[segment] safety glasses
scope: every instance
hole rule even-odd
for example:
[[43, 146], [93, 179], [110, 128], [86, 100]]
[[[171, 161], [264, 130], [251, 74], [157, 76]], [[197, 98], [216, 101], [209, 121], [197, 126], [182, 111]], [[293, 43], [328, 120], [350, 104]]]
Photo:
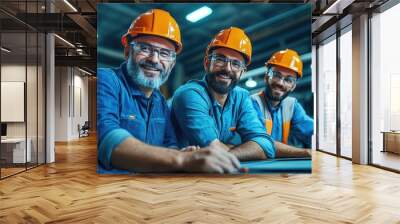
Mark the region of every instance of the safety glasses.
[[229, 63], [230, 61], [230, 66], [231, 70], [235, 72], [239, 72], [245, 69], [246, 67], [246, 65], [242, 61], [234, 59], [230, 59], [220, 55], [216, 54], [211, 54], [209, 57], [210, 61], [212, 61], [213, 62], [215, 66], [222, 67], [226, 66], [228, 62]]
[[282, 80], [283, 80], [283, 83], [288, 86], [292, 86], [296, 83], [297, 79], [291, 76], [283, 76], [281, 72], [270, 69], [269, 69], [266, 75], [268, 75], [270, 80], [272, 81], [279, 82]]
[[157, 51], [160, 60], [170, 62], [175, 60], [176, 58], [176, 53], [175, 51], [163, 48], [159, 48], [154, 46], [150, 44], [138, 42], [131, 42], [130, 44], [133, 48], [136, 53], [146, 57], [149, 57], [153, 55], [155, 51], [156, 53]]

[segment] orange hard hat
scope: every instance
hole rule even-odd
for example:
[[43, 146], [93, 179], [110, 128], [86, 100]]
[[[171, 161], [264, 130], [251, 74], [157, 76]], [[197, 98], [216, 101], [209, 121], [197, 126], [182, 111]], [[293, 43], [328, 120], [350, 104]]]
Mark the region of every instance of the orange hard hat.
[[293, 71], [297, 73], [300, 78], [302, 77], [302, 72], [303, 64], [300, 57], [296, 51], [289, 49], [285, 49], [287, 50], [282, 50], [275, 53], [272, 56], [265, 64], [268, 67], [273, 65], [282, 67]]
[[140, 15], [133, 21], [126, 34], [123, 35], [121, 39], [122, 44], [125, 48], [126, 53], [129, 45], [128, 37], [134, 37], [138, 35], [153, 35], [165, 38], [173, 42], [176, 46], [176, 52], [178, 53], [182, 50], [182, 46], [180, 30], [178, 25], [174, 18], [170, 14], [169, 12], [159, 9], [152, 9]]
[[242, 29], [235, 27], [230, 27], [230, 28], [222, 30], [217, 34], [209, 44], [206, 51], [206, 56], [207, 58], [210, 51], [211, 50], [215, 48], [222, 47], [223, 47], [235, 50], [244, 55], [245, 58], [247, 63], [245, 64], [249, 65], [251, 61], [252, 47], [250, 39], [248, 37]]

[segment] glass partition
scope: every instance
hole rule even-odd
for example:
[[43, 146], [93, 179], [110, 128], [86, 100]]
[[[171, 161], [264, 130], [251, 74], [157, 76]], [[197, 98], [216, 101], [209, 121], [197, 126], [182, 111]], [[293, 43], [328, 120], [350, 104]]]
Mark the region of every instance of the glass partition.
[[44, 68], [46, 56], [45, 49], [45, 35], [35, 28], [23, 22], [19, 18], [25, 18], [26, 12], [31, 13], [40, 13], [44, 12], [43, 6], [46, 1], [2, 1], [0, 5], [14, 11], [16, 13], [6, 14], [0, 10], [0, 59], [1, 103], [0, 107], [1, 115], [1, 131], [2, 137], [0, 147], [0, 178], [4, 178], [11, 175], [21, 172], [45, 162], [45, 70]]
[[1, 112], [1, 121], [3, 128], [1, 143], [1, 152], [2, 166], [1, 170], [2, 178], [26, 170], [26, 162], [30, 162], [31, 154], [30, 147], [30, 141], [27, 145], [26, 135], [27, 131], [26, 114], [27, 66], [26, 62], [27, 58], [26, 37], [26, 33], [24, 32], [2, 32], [1, 37], [1, 44], [2, 48], [1, 53], [1, 104], [0, 108]]

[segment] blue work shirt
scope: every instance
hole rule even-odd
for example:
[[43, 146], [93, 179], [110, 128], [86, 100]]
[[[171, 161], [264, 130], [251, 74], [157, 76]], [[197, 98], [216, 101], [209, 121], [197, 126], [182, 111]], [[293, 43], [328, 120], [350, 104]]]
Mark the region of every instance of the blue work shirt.
[[[314, 129], [313, 119], [307, 115], [300, 103], [296, 100], [294, 105], [288, 141], [288, 144], [298, 147], [307, 148], [311, 148], [311, 141]], [[271, 115], [273, 124], [271, 134], [272, 139], [279, 142], [282, 142], [283, 122], [282, 107], [280, 103], [275, 107], [271, 105], [269, 101], [267, 101], [267, 108]], [[260, 108], [256, 100], [252, 98], [253, 105], [257, 112], [260, 122], [265, 125], [264, 119]]]
[[147, 98], [134, 82], [128, 76], [126, 70], [126, 64], [124, 61], [118, 69], [99, 68], [97, 71], [97, 122], [98, 128], [97, 132], [98, 140], [98, 159], [99, 163], [98, 170], [99, 173], [129, 173], [128, 171], [118, 170], [114, 169], [111, 163], [111, 155], [113, 150], [128, 137], [133, 137], [147, 144], [173, 148], [177, 148], [176, 138], [173, 126], [170, 117], [170, 112], [165, 99], [162, 95], [159, 90], [154, 90], [151, 96]]
[[[253, 141], [260, 145], [260, 146], [268, 158], [275, 158], [275, 150], [273, 141], [266, 133], [265, 127], [259, 121], [251, 100], [248, 91], [236, 86], [230, 92], [223, 108], [209, 93], [205, 77], [203, 80], [193, 80], [189, 82], [177, 89], [173, 97], [172, 106], [172, 120], [174, 124], [180, 147], [191, 145], [198, 145], [202, 147], [208, 146], [213, 140], [218, 139], [225, 144], [238, 145], [242, 142]], [[239, 140], [236, 136], [240, 136]]]

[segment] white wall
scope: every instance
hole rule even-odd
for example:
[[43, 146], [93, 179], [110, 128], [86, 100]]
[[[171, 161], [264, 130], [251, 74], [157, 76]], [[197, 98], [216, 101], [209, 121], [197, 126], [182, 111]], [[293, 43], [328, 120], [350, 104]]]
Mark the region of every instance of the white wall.
[[70, 67], [56, 67], [56, 75], [55, 108], [55, 120], [56, 125], [55, 140], [58, 141], [69, 141], [78, 138], [78, 124], [83, 125], [88, 119], [88, 77], [84, 76], [84, 73], [80, 72], [78, 69]]
[[68, 75], [68, 71], [69, 71], [67, 67], [56, 67], [55, 70], [55, 141], [68, 141], [68, 116], [69, 118], [68, 110], [69, 106], [68, 102], [69, 98], [68, 94], [69, 92], [68, 87], [69, 89], [70, 79]]

